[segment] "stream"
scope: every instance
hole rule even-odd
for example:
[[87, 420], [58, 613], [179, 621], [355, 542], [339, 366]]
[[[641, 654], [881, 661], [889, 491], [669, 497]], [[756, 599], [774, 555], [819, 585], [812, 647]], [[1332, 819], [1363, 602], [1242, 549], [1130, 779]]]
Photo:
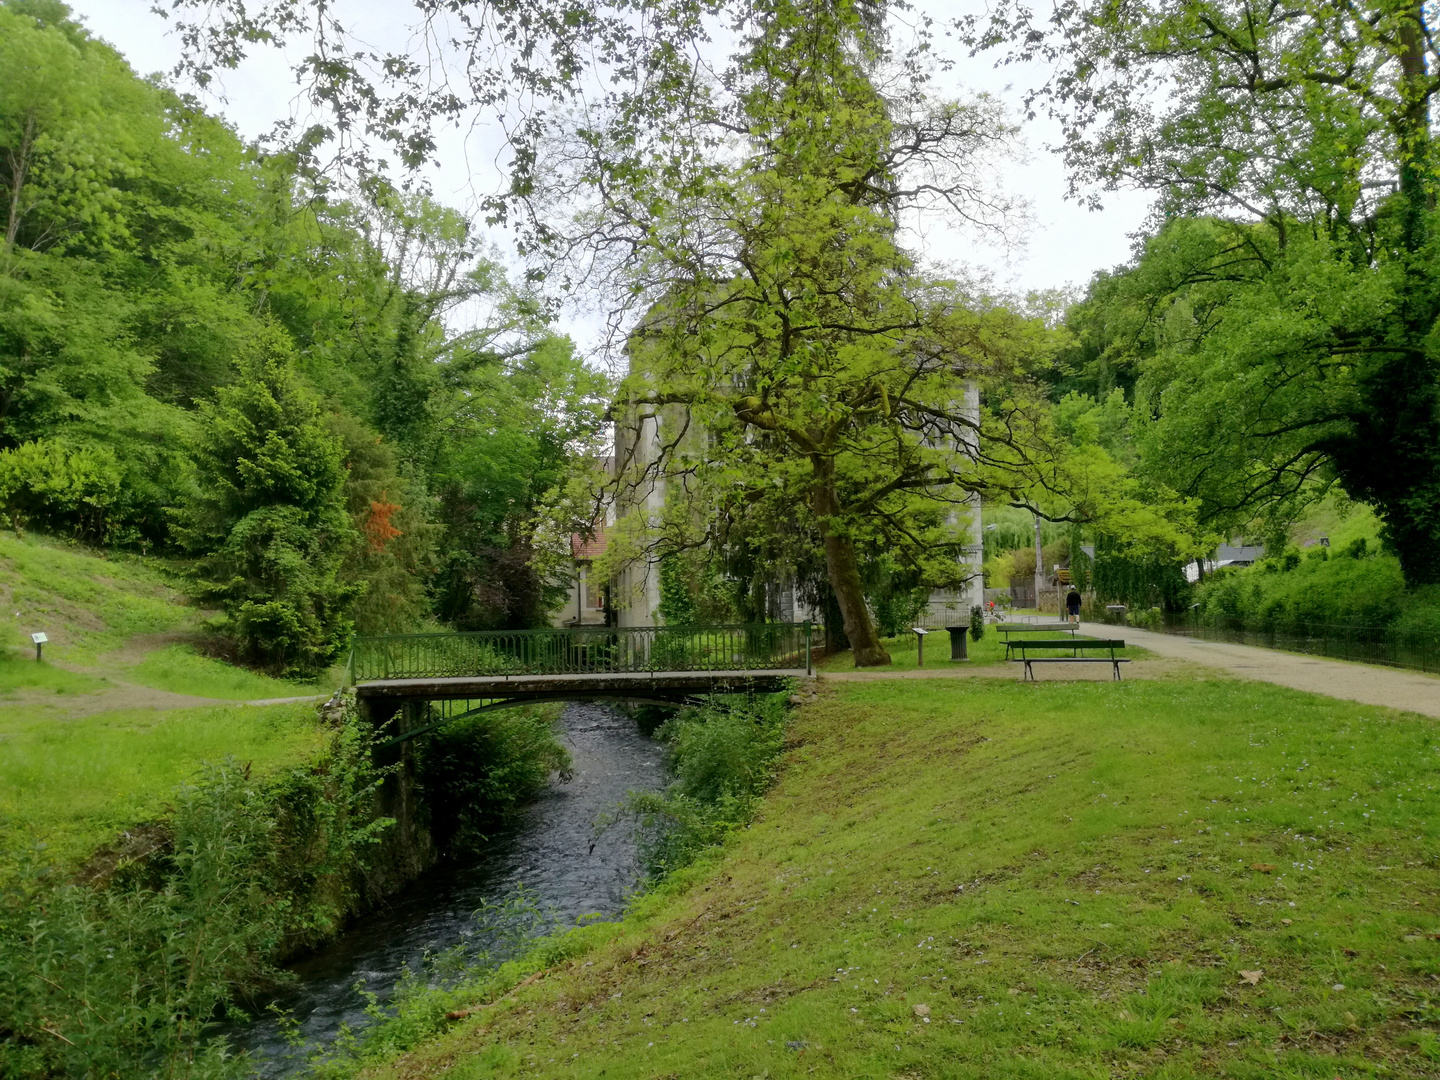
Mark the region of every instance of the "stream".
[[419, 970], [425, 957], [463, 944], [468, 949], [488, 949], [491, 945], [473, 914], [483, 904], [504, 904], [522, 894], [546, 914], [549, 928], [572, 926], [583, 916], [616, 917], [641, 878], [633, 830], [620, 823], [596, 836], [596, 818], [615, 810], [630, 790], [657, 790], [665, 784], [663, 747], [639, 733], [633, 720], [613, 707], [595, 702], [567, 703], [561, 717], [562, 738], [573, 756], [573, 778], [566, 784], [554, 778], [546, 790], [482, 851], [462, 864], [444, 863], [408, 886], [384, 907], [362, 918], [324, 950], [290, 968], [299, 979], [275, 1005], [293, 1016], [302, 1045], [293, 1049], [277, 1021], [266, 1016], [227, 1032], [233, 1045], [252, 1055], [255, 1076], [269, 1080], [301, 1074], [308, 1053], [332, 1042], [344, 1024], [357, 1031], [367, 1024], [367, 993], [385, 1005], [405, 969]]

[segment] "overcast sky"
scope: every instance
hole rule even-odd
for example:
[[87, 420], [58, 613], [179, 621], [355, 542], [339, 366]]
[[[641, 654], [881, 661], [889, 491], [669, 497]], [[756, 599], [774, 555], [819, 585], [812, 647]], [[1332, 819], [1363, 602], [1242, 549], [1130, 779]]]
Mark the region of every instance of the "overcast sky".
[[[1031, 206], [1024, 246], [1006, 251], [979, 242], [933, 221], [924, 236], [930, 258], [986, 271], [999, 287], [1015, 292], [1084, 286], [1093, 272], [1129, 261], [1132, 233], [1143, 225], [1150, 198], [1130, 192], [1106, 195], [1104, 211], [1094, 212], [1065, 199], [1065, 171], [1061, 160], [1045, 147], [1058, 139], [1058, 130], [1047, 121], [1035, 121], [1021, 128], [1029, 159], [1004, 171], [1003, 182], [1010, 193], [1024, 198]], [[225, 73], [219, 92], [206, 95], [206, 106], [228, 118], [243, 136], [253, 138], [265, 132], [276, 120], [302, 110], [286, 58], [273, 50], [261, 50], [237, 71]], [[173, 68], [180, 50], [167, 22], [150, 11], [151, 0], [69, 0], [89, 29], [119, 49], [141, 75]], [[429, 176], [437, 198], [463, 208], [498, 181], [495, 142], [484, 129], [463, 138], [455, 132], [441, 139], [440, 167]], [[941, 92], [989, 91], [1011, 105], [1016, 115], [1025, 80], [1040, 80], [1043, 71], [1012, 68], [996, 71], [988, 61], [965, 59], [937, 82]], [[402, 0], [354, 0], [366, 39], [388, 43], [406, 40], [413, 7]], [[935, 0], [936, 12], [952, 17], [960, 10], [956, 4]], [[496, 242], [504, 246], [505, 236], [496, 234]]]

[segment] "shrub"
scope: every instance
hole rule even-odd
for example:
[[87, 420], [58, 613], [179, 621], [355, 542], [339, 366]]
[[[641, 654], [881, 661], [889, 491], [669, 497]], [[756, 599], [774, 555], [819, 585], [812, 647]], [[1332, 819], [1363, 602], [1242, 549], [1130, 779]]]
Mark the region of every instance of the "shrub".
[[737, 696], [715, 696], [700, 705], [685, 707], [660, 727], [657, 735], [670, 746], [672, 782], [663, 793], [632, 794], [628, 807], [642, 825], [642, 854], [650, 876], [659, 877], [693, 861], [705, 848], [721, 842], [729, 832], [751, 820], [759, 800], [774, 778], [775, 764], [783, 745], [786, 718], [784, 694], [749, 698]]
[[15, 532], [30, 524], [86, 541], [103, 542], [111, 539], [116, 524], [113, 513], [120, 501], [123, 471], [113, 453], [104, 448], [78, 448], [43, 439], [0, 451], [0, 506]]
[[485, 713], [455, 721], [422, 740], [417, 747], [418, 782], [430, 811], [432, 833], [443, 850], [454, 851], [474, 850], [486, 842], [489, 833], [519, 806], [535, 797], [556, 770], [567, 780], [572, 759], [554, 733], [555, 710], [544, 705]]
[[1206, 622], [1237, 622], [1250, 629], [1305, 635], [1313, 625], [1337, 625], [1361, 627], [1386, 627], [1407, 605], [1407, 591], [1397, 558], [1387, 555], [1365, 556], [1362, 544], [1355, 544], [1331, 558], [1286, 558], [1268, 559], [1251, 568], [1218, 572], [1194, 591], [1201, 619]]

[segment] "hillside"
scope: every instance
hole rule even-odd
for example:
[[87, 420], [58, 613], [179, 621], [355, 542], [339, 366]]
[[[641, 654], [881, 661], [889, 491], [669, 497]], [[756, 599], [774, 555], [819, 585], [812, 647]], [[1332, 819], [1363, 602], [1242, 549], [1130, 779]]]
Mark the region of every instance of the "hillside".
[[[115, 556], [33, 535], [22, 539], [0, 534], [0, 770], [0, 820], [12, 849], [0, 852], [0, 861], [34, 849], [63, 864], [76, 864], [127, 828], [162, 814], [176, 787], [196, 774], [204, 762], [236, 757], [263, 772], [309, 758], [324, 741], [309, 701], [326, 687], [268, 678], [197, 653], [204, 613], [186, 604], [173, 571], [161, 562], [134, 556]], [[38, 630], [48, 635], [43, 662], [36, 663], [29, 635]], [[285, 702], [261, 707], [237, 705], [242, 701], [275, 700]]]
[[[1440, 1059], [1434, 974], [1438, 920], [1434, 721], [1253, 683], [1181, 680], [1021, 685], [982, 680], [831, 685], [792, 722], [785, 772], [759, 819], [716, 854], [644, 900], [618, 929], [595, 927], [550, 953], [556, 966], [518, 987], [486, 983], [430, 1006], [431, 1022], [442, 1029], [447, 1008], [468, 1017], [434, 1040], [365, 1073], [373, 1078], [624, 1077], [1231, 1077], [1433, 1076]], [[402, 1044], [422, 1024], [418, 1010], [388, 1033]]]

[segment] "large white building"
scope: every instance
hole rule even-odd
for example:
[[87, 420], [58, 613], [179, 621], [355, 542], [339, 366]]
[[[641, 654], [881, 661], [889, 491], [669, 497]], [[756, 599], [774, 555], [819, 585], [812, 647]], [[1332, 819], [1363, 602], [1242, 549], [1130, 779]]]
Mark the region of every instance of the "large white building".
[[[614, 431], [614, 454], [610, 464], [612, 475], [642, 475], [655, 464], [662, 450], [663, 427], [684, 417], [678, 405], [617, 415]], [[928, 628], [968, 623], [972, 607], [983, 605], [984, 594], [981, 570], [983, 551], [980, 501], [977, 494], [969, 500], [968, 542], [961, 560], [970, 570], [969, 580], [960, 588], [934, 591], [920, 619]], [[660, 576], [657, 560], [641, 556], [625, 567], [610, 584], [609, 600], [618, 626], [650, 626], [660, 624]], [[657, 524], [665, 506], [667, 481], [657, 471], [627, 493], [628, 505], [618, 509], [625, 513], [638, 511]], [[771, 612], [776, 621], [821, 621], [819, 612], [808, 609], [798, 597], [792, 583], [780, 581], [771, 586]], [[978, 423], [980, 413], [978, 388], [972, 383], [965, 384], [964, 413]], [[956, 453], [973, 455], [975, 446], [973, 432], [953, 442]], [[577, 577], [583, 581], [588, 570], [580, 549], [576, 547]], [[583, 621], [590, 621], [583, 611], [583, 600], [566, 608], [571, 626], [575, 624], [575, 608], [580, 607]], [[959, 524], [960, 512], [951, 516], [951, 524]], [[607, 521], [614, 522], [616, 515], [613, 507]]]

